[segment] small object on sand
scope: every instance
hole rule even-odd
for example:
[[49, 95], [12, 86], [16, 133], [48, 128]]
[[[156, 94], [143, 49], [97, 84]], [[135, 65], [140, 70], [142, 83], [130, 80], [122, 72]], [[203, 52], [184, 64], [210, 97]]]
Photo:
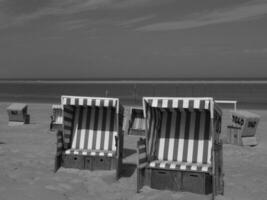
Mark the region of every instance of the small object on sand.
[[28, 124], [30, 123], [30, 115], [27, 113], [28, 107], [26, 104], [18, 103], [12, 103], [7, 109], [8, 114], [9, 118], [9, 126], [15, 126], [19, 125]]
[[143, 105], [146, 123], [146, 139], [140, 138], [137, 144], [137, 152], [138, 156], [137, 165], [137, 193], [146, 185], [156, 189], [178, 191], [180, 190], [203, 194], [212, 194], [212, 200], [217, 195], [224, 193], [223, 169], [223, 159], [222, 154], [223, 144], [220, 139], [222, 112], [220, 108], [212, 98], [181, 98], [159, 97], [143, 97]]
[[254, 146], [258, 144], [256, 136], [256, 131], [260, 120], [260, 116], [256, 114], [247, 111], [243, 111], [239, 110], [240, 111], [235, 111], [231, 112], [232, 125], [228, 126], [227, 129], [228, 127], [227, 139], [228, 143], [237, 145], [246, 146]]

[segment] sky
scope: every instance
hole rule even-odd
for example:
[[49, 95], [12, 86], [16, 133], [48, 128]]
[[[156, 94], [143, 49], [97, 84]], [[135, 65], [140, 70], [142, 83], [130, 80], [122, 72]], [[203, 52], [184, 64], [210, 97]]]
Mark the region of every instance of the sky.
[[178, 0], [23, 0], [0, 0], [0, 79], [90, 79], [117, 78], [121, 79], [152, 78], [176, 79], [185, 78], [267, 78], [267, 0]]

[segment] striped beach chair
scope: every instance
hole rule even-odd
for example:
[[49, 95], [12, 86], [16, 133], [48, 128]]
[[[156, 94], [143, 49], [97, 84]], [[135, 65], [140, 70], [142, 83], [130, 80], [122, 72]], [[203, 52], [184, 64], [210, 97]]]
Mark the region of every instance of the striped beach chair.
[[61, 103], [60, 105], [56, 104], [55, 104], [53, 105], [52, 106], [52, 114], [51, 119], [50, 130], [61, 130], [63, 125], [63, 109]]
[[132, 107], [130, 111], [130, 116], [129, 125], [128, 134], [131, 135], [137, 135], [144, 136], [145, 134], [145, 121], [142, 107]]
[[62, 96], [63, 116], [63, 130], [58, 132], [57, 153], [55, 163], [55, 172], [61, 166], [68, 168], [75, 168], [93, 170], [99, 169], [106, 170], [117, 169], [117, 179], [119, 176], [122, 162], [123, 140], [122, 128], [123, 116], [123, 107], [119, 104], [119, 100], [115, 98], [101, 98], [89, 97], [67, 96]]
[[146, 122], [146, 139], [140, 139], [137, 144], [138, 161], [137, 164], [137, 193], [145, 185], [158, 189], [181, 190], [205, 194], [212, 194], [213, 199], [216, 194], [223, 194], [222, 147], [222, 143], [219, 136], [221, 131], [221, 111], [212, 98], [145, 98], [143, 100], [143, 106]]

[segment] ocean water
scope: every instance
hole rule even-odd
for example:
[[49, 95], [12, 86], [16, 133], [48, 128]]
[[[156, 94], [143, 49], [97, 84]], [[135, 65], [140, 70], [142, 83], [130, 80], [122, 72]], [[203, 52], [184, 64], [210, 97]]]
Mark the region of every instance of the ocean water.
[[59, 81], [61, 82], [53, 81], [2, 81], [0, 84], [0, 101], [35, 102], [42, 102], [59, 103], [61, 95], [97, 96], [104, 97], [104, 96], [120, 98], [121, 102], [128, 105], [135, 104], [141, 104], [141, 100], [143, 96], [188, 97], [213, 97], [218, 100], [237, 100], [241, 104], [251, 104], [262, 105], [267, 104], [267, 82], [245, 82], [239, 81], [235, 82], [227, 81], [198, 81], [168, 81], [164, 82], [158, 81], [152, 81], [148, 82], [142, 81], [136, 82], [96, 81]]

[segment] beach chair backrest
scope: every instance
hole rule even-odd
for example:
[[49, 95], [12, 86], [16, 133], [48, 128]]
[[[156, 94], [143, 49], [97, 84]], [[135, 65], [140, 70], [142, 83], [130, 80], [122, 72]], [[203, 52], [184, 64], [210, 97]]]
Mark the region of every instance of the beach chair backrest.
[[57, 124], [62, 124], [63, 122], [63, 109], [61, 105], [58, 105], [54, 104], [53, 106], [52, 104], [53, 115], [54, 123]]
[[[144, 109], [146, 114], [148, 149], [148, 153], [155, 159], [165, 161], [174, 161], [190, 163], [211, 164], [212, 133], [211, 129], [211, 119], [215, 112], [210, 112], [212, 99], [208, 98], [144, 98]], [[218, 112], [216, 110], [216, 117]]]
[[118, 118], [119, 112], [122, 112], [120, 108], [118, 99], [106, 98], [73, 97], [63, 96], [62, 99], [62, 103], [64, 107], [64, 141], [65, 145], [68, 148], [86, 150], [97, 150], [114, 151], [116, 150], [115, 141], [115, 136], [117, 136], [121, 125], [118, 123], [119, 117]]

